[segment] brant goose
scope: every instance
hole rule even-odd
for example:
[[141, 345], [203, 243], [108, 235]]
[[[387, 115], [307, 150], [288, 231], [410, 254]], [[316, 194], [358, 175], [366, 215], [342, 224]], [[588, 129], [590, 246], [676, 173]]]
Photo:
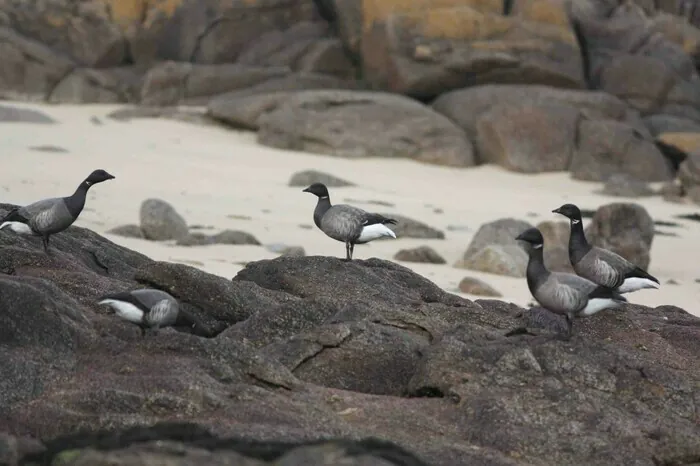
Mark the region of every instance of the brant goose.
[[557, 272], [550, 272], [545, 266], [543, 256], [544, 239], [540, 231], [536, 228], [529, 228], [515, 238], [526, 243], [525, 249], [529, 257], [526, 273], [528, 287], [532, 295], [542, 306], [550, 311], [565, 316], [567, 324], [567, 335], [570, 339], [572, 334], [573, 318], [590, 316], [602, 310], [622, 307], [626, 299], [613, 289], [598, 285], [582, 277], [572, 274]]
[[43, 243], [44, 249], [48, 254], [49, 239], [51, 235], [63, 231], [73, 224], [84, 208], [87, 192], [92, 185], [116, 178], [103, 170], [99, 169], [94, 171], [82, 182], [70, 197], [44, 199], [23, 207], [16, 207], [6, 214], [4, 218], [0, 219], [0, 230], [7, 228], [16, 233], [28, 235], [41, 236]]
[[569, 241], [569, 258], [575, 272], [579, 275], [599, 285], [617, 289], [618, 293], [627, 293], [646, 288], [659, 288], [659, 280], [614, 252], [590, 245], [586, 239], [582, 223], [580, 210], [576, 205], [566, 204], [552, 211], [570, 219], [571, 229]]
[[114, 310], [117, 316], [140, 327], [144, 337], [149, 329], [155, 334], [159, 328], [178, 325], [195, 327], [196, 323], [191, 315], [180, 310], [179, 302], [171, 295], [161, 290], [155, 289], [138, 289], [136, 290], [116, 293], [103, 296], [98, 300], [98, 304], [108, 306]]
[[314, 183], [302, 191], [312, 193], [318, 197], [318, 201], [314, 211], [313, 219], [316, 226], [328, 236], [338, 241], [344, 242], [346, 246], [346, 260], [351, 261], [355, 244], [364, 244], [381, 237], [389, 237], [396, 238], [395, 233], [385, 225], [388, 224], [396, 224], [396, 220], [374, 213], [369, 213], [361, 209], [351, 206], [342, 204], [332, 206], [327, 188], [323, 183]]

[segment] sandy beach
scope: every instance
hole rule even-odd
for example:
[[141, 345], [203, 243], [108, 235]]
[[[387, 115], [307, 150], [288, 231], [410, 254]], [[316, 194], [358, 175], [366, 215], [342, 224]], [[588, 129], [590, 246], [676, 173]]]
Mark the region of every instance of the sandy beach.
[[[265, 245], [280, 243], [303, 246], [308, 255], [344, 256], [344, 246], [311, 227], [315, 197], [287, 184], [293, 172], [314, 168], [358, 184], [352, 187], [330, 189], [334, 203], [350, 202], [364, 209], [404, 215], [430, 224], [446, 233], [446, 240], [401, 239], [377, 242], [355, 248], [355, 258], [377, 257], [391, 260], [398, 250], [428, 244], [447, 260], [447, 265], [402, 263], [451, 292], [456, 292], [458, 282], [467, 275], [482, 279], [504, 294], [503, 299], [525, 306], [531, 299], [525, 280], [460, 269], [452, 266], [461, 256], [481, 224], [505, 217], [519, 218], [534, 224], [544, 220], [563, 220], [550, 210], [568, 201], [590, 210], [609, 202], [632, 201], [643, 205], [655, 220], [678, 222], [679, 226], [657, 228], [677, 236], [656, 235], [653, 244], [649, 271], [663, 283], [659, 290], [643, 290], [628, 296], [631, 302], [652, 306], [667, 304], [679, 306], [699, 316], [700, 290], [700, 250], [696, 245], [700, 232], [700, 223], [674, 218], [678, 215], [699, 211], [691, 205], [676, 205], [655, 197], [635, 199], [615, 198], [597, 194], [602, 185], [571, 180], [568, 173], [533, 175], [514, 174], [493, 166], [463, 169], [437, 167], [400, 159], [344, 159], [268, 148], [256, 144], [256, 134], [163, 119], [114, 120], [105, 116], [119, 107], [112, 105], [57, 106], [9, 103], [5, 104], [38, 110], [57, 120], [58, 124], [7, 123], [0, 128], [4, 169], [1, 184], [4, 202], [23, 204], [47, 197], [69, 195], [93, 169], [104, 168], [117, 178], [90, 191], [87, 206], [76, 224], [103, 234], [115, 226], [138, 222], [140, 203], [151, 196], [168, 201], [193, 225], [207, 226], [207, 234], [229, 228], [252, 233]], [[232, 277], [248, 262], [277, 256], [263, 246], [228, 246], [220, 245], [189, 247], [109, 235], [110, 240], [159, 260], [185, 263], [227, 278]], [[67, 152], [54, 152], [32, 149], [41, 146], [58, 146]], [[394, 208], [372, 203], [377, 200], [394, 204]]]

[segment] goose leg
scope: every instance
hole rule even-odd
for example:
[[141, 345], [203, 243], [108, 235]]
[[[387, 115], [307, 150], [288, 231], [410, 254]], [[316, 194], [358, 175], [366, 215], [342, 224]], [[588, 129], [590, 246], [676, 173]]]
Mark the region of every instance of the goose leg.
[[350, 243], [350, 258], [351, 260], [354, 252], [354, 245], [355, 247], [354, 243]]
[[49, 236], [47, 235], [43, 235], [42, 238], [43, 247], [45, 252], [48, 254], [49, 250]]
[[345, 242], [346, 250], [346, 261], [350, 261], [351, 260], [351, 256], [350, 243]]
[[567, 340], [570, 340], [573, 334], [573, 318], [570, 314], [566, 314], [565, 317], [566, 317], [567, 329]]

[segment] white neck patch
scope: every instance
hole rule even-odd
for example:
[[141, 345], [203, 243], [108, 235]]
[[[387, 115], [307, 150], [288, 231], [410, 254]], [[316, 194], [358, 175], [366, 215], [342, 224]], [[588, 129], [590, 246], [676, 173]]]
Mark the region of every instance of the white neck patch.
[[580, 223], [580, 220], [576, 219], [572, 219], [571, 222], [572, 224], [576, 224]]
[[330, 197], [328, 196], [322, 196], [324, 197], [320, 197], [320, 199], [327, 199]]
[[543, 247], [543, 244], [534, 244], [533, 247], [535, 249], [539, 249]]

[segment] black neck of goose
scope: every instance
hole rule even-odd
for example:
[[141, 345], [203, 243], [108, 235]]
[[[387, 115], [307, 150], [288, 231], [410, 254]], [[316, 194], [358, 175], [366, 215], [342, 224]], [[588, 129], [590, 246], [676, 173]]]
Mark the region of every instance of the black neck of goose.
[[541, 246], [538, 248], [531, 247], [528, 253], [529, 257], [526, 273], [527, 282], [529, 290], [534, 294], [535, 290], [546, 280], [550, 273], [545, 266], [543, 255], [543, 247]]
[[319, 228], [321, 228], [321, 220], [327, 211], [331, 208], [331, 204], [329, 196], [319, 197], [317, 204], [315, 208], [313, 217], [315, 225]]
[[572, 263], [577, 263], [591, 248], [585, 236], [583, 225], [581, 219], [575, 220], [575, 219], [570, 222], [571, 230], [569, 240], [569, 250]]
[[77, 217], [83, 209], [86, 201], [86, 196], [88, 191], [92, 184], [85, 180], [78, 186], [74, 194], [64, 200], [70, 213], [73, 217]]

